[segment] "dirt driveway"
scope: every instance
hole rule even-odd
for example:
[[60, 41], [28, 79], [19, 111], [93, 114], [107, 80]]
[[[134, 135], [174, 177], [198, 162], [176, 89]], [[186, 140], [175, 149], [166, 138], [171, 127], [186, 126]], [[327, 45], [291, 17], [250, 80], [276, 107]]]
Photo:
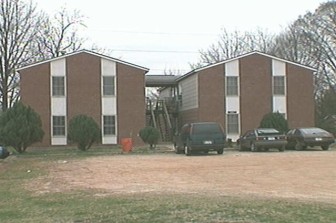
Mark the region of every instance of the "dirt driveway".
[[290, 198], [328, 202], [336, 203], [336, 151], [294, 151], [258, 153], [230, 151], [225, 151], [223, 155], [214, 154], [187, 156], [174, 154], [173, 152], [150, 155], [135, 155], [131, 154], [90, 158], [82, 160], [60, 160], [52, 164], [49, 169], [50, 173], [47, 177], [42, 177], [30, 185], [40, 193], [45, 193], [81, 189], [97, 189], [100, 195], [126, 193], [192, 193], [220, 195], [251, 196]]

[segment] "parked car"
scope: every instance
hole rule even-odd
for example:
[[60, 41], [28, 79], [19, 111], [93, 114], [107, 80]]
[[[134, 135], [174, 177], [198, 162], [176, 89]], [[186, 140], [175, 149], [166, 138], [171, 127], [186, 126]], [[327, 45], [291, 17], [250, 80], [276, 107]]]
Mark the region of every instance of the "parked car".
[[333, 135], [327, 131], [320, 128], [312, 127], [310, 128], [295, 128], [288, 131], [287, 136], [287, 142], [288, 140], [287, 148], [290, 149], [302, 150], [307, 148], [309, 145], [309, 147], [320, 146], [324, 150], [328, 150], [330, 145], [335, 142], [335, 139]]
[[1, 146], [0, 147], [0, 159], [4, 159], [8, 157], [10, 154], [9, 152], [5, 147]]
[[204, 152], [206, 153], [210, 151], [217, 151], [218, 154], [223, 154], [224, 149], [226, 140], [226, 136], [221, 125], [215, 122], [201, 122], [195, 123], [186, 124], [182, 127], [180, 132], [175, 136], [174, 144], [175, 152], [179, 154], [184, 152], [186, 155], [190, 155], [193, 152]]
[[282, 134], [277, 130], [273, 128], [255, 128], [257, 129], [250, 130], [248, 131], [240, 137], [237, 141], [238, 146], [240, 151], [249, 150], [253, 151], [253, 152], [262, 150], [267, 151], [271, 148], [273, 148], [277, 149], [282, 152], [283, 150], [284, 152], [287, 142], [285, 134]]

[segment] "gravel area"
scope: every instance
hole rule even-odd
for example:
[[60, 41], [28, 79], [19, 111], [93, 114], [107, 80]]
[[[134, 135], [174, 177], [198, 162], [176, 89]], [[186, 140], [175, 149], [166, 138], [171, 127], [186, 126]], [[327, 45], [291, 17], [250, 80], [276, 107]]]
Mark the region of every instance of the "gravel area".
[[226, 150], [222, 156], [214, 153], [187, 156], [174, 153], [167, 148], [167, 152], [148, 155], [125, 154], [121, 155], [96, 157], [76, 160], [60, 160], [49, 166], [49, 174], [29, 183], [30, 188], [38, 193], [45, 193], [84, 189], [95, 189], [99, 195], [138, 193], [187, 193], [236, 196], [288, 198], [336, 203], [336, 151], [321, 151], [317, 150], [311, 151], [291, 151], [279, 152], [275, 151], [265, 152], [239, 152], [235, 150]]

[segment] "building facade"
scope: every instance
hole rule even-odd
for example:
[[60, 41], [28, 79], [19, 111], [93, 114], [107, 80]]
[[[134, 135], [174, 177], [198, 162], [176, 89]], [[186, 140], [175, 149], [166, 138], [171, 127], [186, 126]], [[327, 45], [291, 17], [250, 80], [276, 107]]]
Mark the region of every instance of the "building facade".
[[[285, 60], [262, 53], [258, 52], [252, 52], [241, 56], [218, 63], [194, 70], [184, 75], [177, 79], [177, 90], [180, 103], [179, 123], [182, 125], [189, 122], [210, 121], [215, 121], [221, 123], [225, 129], [228, 137], [235, 141], [243, 132], [258, 127], [264, 115], [271, 112], [281, 112], [287, 120], [290, 127], [305, 127], [314, 125], [314, 94], [313, 77], [315, 69]], [[173, 92], [170, 88], [164, 88], [161, 93], [166, 97]]]
[[68, 145], [67, 136], [67, 130], [69, 121], [75, 116], [80, 114], [92, 117], [102, 129], [102, 144], [107, 145], [119, 144], [122, 138], [132, 138], [135, 145], [143, 143], [138, 136], [139, 130], [145, 126], [145, 75], [149, 70], [146, 68], [113, 58], [95, 53], [90, 51], [83, 50], [38, 63], [23, 67], [18, 70], [20, 74], [20, 89], [21, 101], [25, 104], [30, 106], [41, 116], [43, 128], [45, 135], [42, 142], [37, 146], [64, 145]]

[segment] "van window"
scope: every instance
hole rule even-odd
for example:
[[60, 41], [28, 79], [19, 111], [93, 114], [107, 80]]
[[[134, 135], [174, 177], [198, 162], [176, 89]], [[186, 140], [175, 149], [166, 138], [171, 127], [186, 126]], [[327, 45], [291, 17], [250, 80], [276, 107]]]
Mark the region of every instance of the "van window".
[[217, 124], [194, 124], [192, 128], [192, 133], [195, 134], [209, 134], [218, 133], [222, 133], [222, 131], [219, 125]]
[[190, 128], [190, 125], [186, 125], [182, 127], [181, 133], [181, 137], [184, 141], [185, 140], [189, 137]]

